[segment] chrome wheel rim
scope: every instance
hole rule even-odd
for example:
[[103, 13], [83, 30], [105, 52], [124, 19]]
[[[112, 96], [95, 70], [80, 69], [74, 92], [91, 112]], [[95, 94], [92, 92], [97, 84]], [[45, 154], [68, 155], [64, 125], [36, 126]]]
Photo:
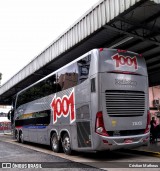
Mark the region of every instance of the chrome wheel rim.
[[70, 150], [70, 141], [69, 137], [65, 137], [63, 141], [63, 146], [65, 150], [66, 151]]
[[57, 149], [58, 143], [58, 141], [56, 137], [54, 136], [52, 140], [52, 147], [53, 149]]
[[16, 134], [16, 138], [18, 142], [19, 141], [19, 137], [17, 132]]
[[23, 133], [21, 133], [20, 136], [20, 140], [23, 144]]

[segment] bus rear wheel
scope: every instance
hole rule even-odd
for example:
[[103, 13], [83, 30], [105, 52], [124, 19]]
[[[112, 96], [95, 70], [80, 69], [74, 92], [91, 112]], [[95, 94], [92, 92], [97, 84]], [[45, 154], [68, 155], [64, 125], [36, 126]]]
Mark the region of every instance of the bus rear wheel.
[[19, 135], [17, 130], [15, 133], [15, 137], [17, 141], [18, 143], [19, 141]]
[[60, 140], [59, 142], [58, 137], [56, 133], [53, 133], [52, 137], [51, 138], [51, 147], [53, 151], [58, 153], [59, 151], [60, 153]]
[[72, 154], [71, 143], [70, 137], [69, 137], [68, 133], [65, 133], [62, 139], [62, 144], [63, 150], [65, 154], [70, 155]]

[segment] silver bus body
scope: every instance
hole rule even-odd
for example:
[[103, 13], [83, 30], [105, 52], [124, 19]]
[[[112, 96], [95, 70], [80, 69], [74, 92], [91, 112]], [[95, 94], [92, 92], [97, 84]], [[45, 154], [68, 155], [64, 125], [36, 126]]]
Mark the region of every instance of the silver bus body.
[[[15, 131], [17, 138], [23, 131], [23, 141], [28, 141], [43, 144], [50, 145], [53, 132], [57, 135], [59, 141], [61, 142], [63, 136], [67, 133], [70, 139], [70, 146], [72, 150], [79, 151], [92, 151], [113, 150], [123, 148], [131, 148], [148, 143], [149, 137], [149, 124], [148, 101], [148, 79], [147, 70], [144, 58], [140, 55], [128, 51], [108, 49], [94, 49], [67, 65], [43, 79], [23, 90], [17, 94], [15, 114]], [[30, 101], [26, 101], [28, 103], [18, 102], [21, 95], [36, 85], [41, 83], [44, 79], [48, 80], [51, 76], [55, 75], [59, 88], [56, 92], [40, 98]]]

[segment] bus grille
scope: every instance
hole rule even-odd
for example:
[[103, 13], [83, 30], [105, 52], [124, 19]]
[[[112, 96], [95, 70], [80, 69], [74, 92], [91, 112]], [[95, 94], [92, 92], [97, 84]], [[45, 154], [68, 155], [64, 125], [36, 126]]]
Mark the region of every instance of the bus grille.
[[144, 92], [138, 91], [128, 91], [120, 90], [122, 91], [113, 90], [111, 91], [105, 91], [106, 101], [106, 107], [107, 113], [109, 116], [116, 117], [126, 117], [137, 116], [141, 116], [144, 114], [145, 108], [145, 96]]

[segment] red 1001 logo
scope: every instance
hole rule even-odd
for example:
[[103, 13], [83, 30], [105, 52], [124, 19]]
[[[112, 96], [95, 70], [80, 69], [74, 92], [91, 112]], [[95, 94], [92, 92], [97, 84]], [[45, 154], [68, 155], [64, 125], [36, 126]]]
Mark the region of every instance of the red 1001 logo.
[[73, 89], [69, 96], [65, 95], [61, 98], [60, 97], [56, 97], [56, 94], [54, 97], [50, 105], [53, 112], [53, 123], [56, 123], [57, 122], [57, 118], [61, 118], [62, 116], [64, 117], [68, 117], [69, 113], [70, 115], [70, 123], [73, 123], [75, 120], [75, 109], [74, 104], [75, 106], [74, 93], [74, 89]]
[[114, 59], [116, 63], [116, 67], [125, 66], [126, 65], [131, 67], [132, 65], [136, 71], [138, 68], [137, 59], [135, 55], [134, 57], [126, 56], [126, 57], [122, 55], [119, 55], [118, 53], [112, 56], [113, 61]]

